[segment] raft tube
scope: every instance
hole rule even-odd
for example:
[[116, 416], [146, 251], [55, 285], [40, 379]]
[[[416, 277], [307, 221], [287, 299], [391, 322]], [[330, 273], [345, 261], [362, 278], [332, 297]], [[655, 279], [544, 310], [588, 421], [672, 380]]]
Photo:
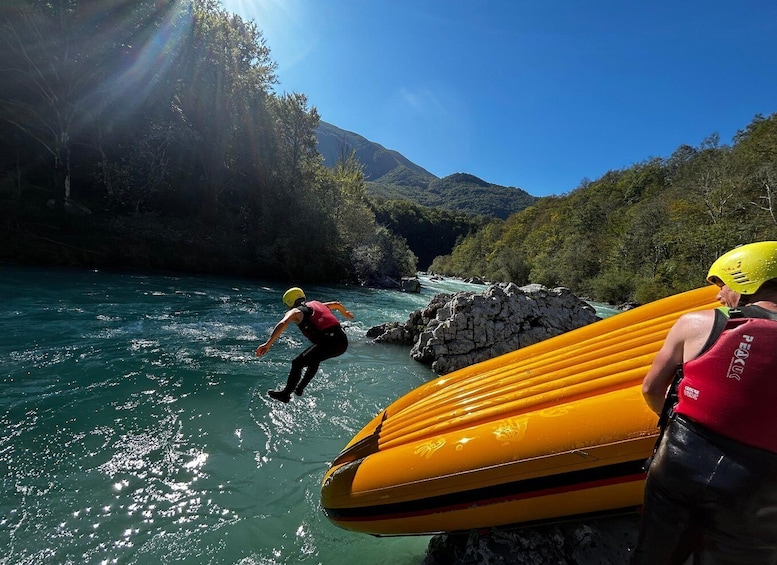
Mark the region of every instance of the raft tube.
[[682, 313], [717, 307], [717, 288], [710, 286], [662, 299], [487, 361], [467, 367], [428, 382], [395, 401], [357, 433], [330, 466], [323, 480], [320, 503], [331, 522], [345, 529], [377, 535], [419, 535], [552, 521], [632, 509], [642, 504], [645, 474], [642, 468], [653, 449], [657, 434], [657, 418], [641, 397], [641, 383], [668, 330]]

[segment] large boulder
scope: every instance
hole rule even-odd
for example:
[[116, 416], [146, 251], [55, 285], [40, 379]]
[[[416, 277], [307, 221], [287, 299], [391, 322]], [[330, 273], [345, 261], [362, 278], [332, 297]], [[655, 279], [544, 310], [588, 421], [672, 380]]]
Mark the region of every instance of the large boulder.
[[400, 285], [402, 292], [420, 293], [421, 289], [421, 284], [420, 280], [416, 277], [402, 277]]
[[445, 374], [466, 366], [492, 358], [577, 328], [598, 320], [595, 309], [563, 287], [549, 289], [540, 285], [518, 286], [511, 283], [505, 285], [491, 285], [483, 293], [466, 292], [436, 295], [425, 309], [414, 311], [405, 324], [391, 323], [369, 329], [368, 335], [378, 342], [400, 343], [412, 346], [411, 355], [414, 359], [430, 366], [438, 374]]

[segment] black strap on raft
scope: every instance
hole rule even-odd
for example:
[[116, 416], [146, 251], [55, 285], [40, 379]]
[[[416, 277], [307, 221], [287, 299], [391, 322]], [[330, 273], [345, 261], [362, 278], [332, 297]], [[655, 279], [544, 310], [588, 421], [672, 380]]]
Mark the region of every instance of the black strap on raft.
[[[677, 367], [675, 375], [667, 391], [666, 397], [662, 407], [658, 422], [659, 433], [651, 455], [645, 462], [643, 466], [643, 470], [647, 471], [656, 453], [664, 435], [667, 426], [674, 413], [675, 408], [679, 400], [679, 385], [683, 377], [683, 368], [682, 364]], [[740, 309], [731, 309], [723, 307], [716, 309], [713, 327], [707, 340], [701, 350], [699, 356], [710, 349], [720, 336], [725, 328], [729, 319], [746, 317]]]

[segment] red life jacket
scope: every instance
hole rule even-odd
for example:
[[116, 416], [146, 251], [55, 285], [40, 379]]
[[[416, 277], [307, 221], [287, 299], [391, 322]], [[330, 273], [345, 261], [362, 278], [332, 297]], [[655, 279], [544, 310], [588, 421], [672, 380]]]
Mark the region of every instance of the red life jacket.
[[777, 321], [769, 311], [756, 307], [743, 307], [743, 317], [728, 319], [718, 339], [698, 357], [683, 364], [683, 377], [679, 385], [676, 413], [683, 414], [717, 434], [751, 446], [777, 453], [777, 418], [774, 413], [777, 402]]
[[315, 344], [319, 343], [325, 331], [339, 325], [339, 321], [327, 306], [318, 301], [308, 301], [298, 307], [303, 314], [303, 320], [299, 323], [299, 327], [305, 337]]

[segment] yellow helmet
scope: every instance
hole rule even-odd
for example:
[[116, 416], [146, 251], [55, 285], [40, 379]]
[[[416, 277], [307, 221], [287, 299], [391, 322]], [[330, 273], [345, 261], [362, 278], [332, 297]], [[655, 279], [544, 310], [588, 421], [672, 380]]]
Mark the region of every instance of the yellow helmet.
[[292, 287], [285, 292], [282, 299], [285, 305], [289, 308], [293, 308], [296, 302], [300, 299], [305, 299], [305, 295], [302, 289], [297, 287]]
[[734, 291], [742, 295], [753, 295], [763, 283], [771, 279], [777, 278], [777, 241], [763, 241], [740, 246], [724, 254], [713, 263], [708, 272], [707, 280], [711, 283], [720, 285], [724, 284]]

